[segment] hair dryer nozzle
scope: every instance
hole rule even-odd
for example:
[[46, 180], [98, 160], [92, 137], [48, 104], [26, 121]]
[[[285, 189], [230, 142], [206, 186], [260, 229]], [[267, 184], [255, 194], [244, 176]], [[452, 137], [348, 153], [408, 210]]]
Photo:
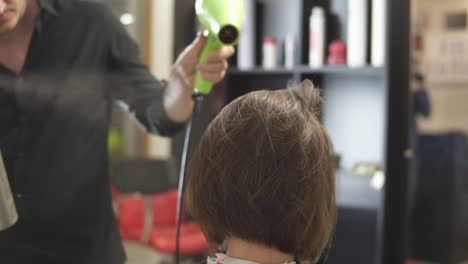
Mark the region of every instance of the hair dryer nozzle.
[[[209, 53], [220, 49], [224, 46], [232, 46], [238, 43], [241, 33], [241, 29], [245, 15], [245, 4], [244, 0], [196, 0], [195, 7], [196, 12], [199, 22], [203, 26], [207, 33], [207, 41], [205, 46], [201, 53], [199, 62], [202, 64], [206, 63]], [[210, 94], [213, 86], [213, 83], [207, 80], [203, 79], [198, 71], [195, 82], [195, 92], [204, 95]]]
[[237, 42], [237, 41], [239, 37], [239, 31], [235, 26], [229, 25], [228, 26], [224, 26], [220, 31], [218, 35], [221, 42], [226, 45], [229, 45], [234, 43]]
[[210, 33], [217, 38], [218, 44], [225, 45], [234, 45], [239, 41], [240, 32], [245, 16], [245, 0], [196, 0], [195, 8], [198, 19], [202, 26]]

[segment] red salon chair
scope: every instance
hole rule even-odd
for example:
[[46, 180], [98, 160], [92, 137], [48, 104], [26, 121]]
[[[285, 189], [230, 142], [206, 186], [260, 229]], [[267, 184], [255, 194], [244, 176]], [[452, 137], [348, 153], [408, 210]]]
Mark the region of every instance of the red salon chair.
[[[125, 161], [115, 167], [117, 187], [113, 187], [112, 191], [114, 200], [114, 205], [121, 234], [124, 240], [142, 243], [149, 246], [159, 253], [172, 255], [175, 254], [176, 244], [176, 223], [177, 189], [169, 181], [168, 173], [175, 170], [164, 168], [168, 164], [162, 164], [161, 161], [141, 160], [134, 161]], [[210, 247], [199, 225], [194, 222], [184, 221], [181, 226], [180, 241], [180, 252], [181, 256], [196, 256], [205, 253]], [[139, 183], [122, 181], [131, 181], [132, 178]], [[120, 192], [124, 188], [124, 193]], [[135, 194], [125, 194], [127, 193], [137, 193]], [[139, 189], [137, 186], [143, 186]]]

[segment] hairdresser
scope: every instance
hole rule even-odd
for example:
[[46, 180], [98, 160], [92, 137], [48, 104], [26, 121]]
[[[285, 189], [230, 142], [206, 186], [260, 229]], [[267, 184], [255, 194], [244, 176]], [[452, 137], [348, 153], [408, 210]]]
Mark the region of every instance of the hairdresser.
[[125, 256], [111, 206], [111, 197], [109, 192], [107, 140], [112, 104], [118, 101], [150, 132], [165, 136], [172, 135], [181, 129], [192, 114], [192, 93], [195, 73], [198, 69], [205, 79], [215, 82], [222, 80], [228, 67], [226, 59], [235, 53], [231, 47], [210, 54], [207, 64], [197, 66], [197, 58], [205, 42], [204, 37], [199, 36], [180, 56], [173, 67], [168, 82], [156, 79], [140, 60], [138, 49], [121, 24], [102, 5], [82, 0], [0, 0], [0, 144], [19, 215], [19, 222], [13, 227], [0, 233], [0, 263], [68, 264], [72, 263], [89, 264], [125, 263]]

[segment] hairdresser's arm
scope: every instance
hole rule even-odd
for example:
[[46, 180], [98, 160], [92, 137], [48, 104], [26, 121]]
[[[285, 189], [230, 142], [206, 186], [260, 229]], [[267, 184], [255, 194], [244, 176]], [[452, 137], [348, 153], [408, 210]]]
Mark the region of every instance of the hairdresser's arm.
[[182, 129], [185, 123], [172, 121], [169, 117], [164, 107], [163, 101], [168, 87], [168, 83], [157, 79], [152, 75], [147, 66], [142, 63], [137, 45], [128, 35], [124, 28], [116, 25], [117, 29], [110, 44], [107, 75], [109, 82], [109, 93], [123, 108], [136, 117], [140, 124], [144, 126], [148, 132], [163, 135], [171, 135]]
[[205, 44], [205, 38], [200, 33], [195, 40], [183, 51], [172, 68], [169, 80], [169, 85], [165, 96], [164, 105], [169, 117], [176, 122], [185, 122], [191, 116], [193, 105], [192, 96], [194, 88], [194, 83], [196, 71], [199, 70], [203, 78], [212, 82], [217, 83], [222, 80], [225, 76], [228, 65], [227, 59], [234, 54], [234, 48], [230, 47], [224, 47], [218, 51], [209, 54], [206, 64], [198, 65], [198, 58]]
[[172, 135], [182, 128], [191, 115], [193, 107], [192, 95], [196, 70], [200, 70], [203, 77], [216, 83], [224, 78], [228, 65], [226, 59], [234, 54], [234, 49], [226, 48], [210, 55], [206, 65], [197, 65], [199, 54], [204, 45], [205, 39], [199, 36], [180, 56], [172, 68], [168, 82], [159, 81], [151, 74], [148, 68], [141, 62], [137, 45], [130, 38], [123, 27], [119, 26], [115, 37], [112, 41], [109, 66], [112, 83], [111, 91], [114, 96], [127, 107], [130, 112], [135, 114], [136, 118], [151, 132], [163, 135]]

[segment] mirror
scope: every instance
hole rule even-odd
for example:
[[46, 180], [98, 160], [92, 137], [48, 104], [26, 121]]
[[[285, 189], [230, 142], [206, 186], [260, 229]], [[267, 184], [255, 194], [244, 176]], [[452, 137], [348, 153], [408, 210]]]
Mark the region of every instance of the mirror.
[[468, 260], [468, 92], [468, 28], [467, 24], [468, 2], [464, 0], [413, 0], [412, 5], [411, 86], [411, 104], [412, 114], [410, 135], [412, 140], [412, 159], [408, 182], [409, 192], [408, 207], [409, 211], [408, 242], [408, 257], [418, 263], [428, 262], [433, 263], [461, 263]]

